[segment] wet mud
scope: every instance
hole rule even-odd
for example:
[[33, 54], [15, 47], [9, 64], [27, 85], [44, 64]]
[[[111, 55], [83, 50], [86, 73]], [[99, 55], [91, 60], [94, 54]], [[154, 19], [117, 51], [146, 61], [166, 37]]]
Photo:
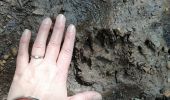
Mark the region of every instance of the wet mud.
[[67, 18], [67, 25], [71, 23], [76, 25], [77, 31], [75, 46], [68, 77], [68, 94], [72, 95], [79, 92], [89, 90], [94, 90], [100, 92], [102, 95], [104, 100], [169, 100], [170, 94], [170, 40], [170, 10], [169, 6], [170, 2], [169, 0], [35, 0], [0, 0], [0, 6], [0, 44], [0, 98], [5, 98], [9, 88], [15, 68], [15, 63], [16, 51], [18, 47], [18, 42], [23, 30], [26, 28], [31, 29], [33, 32], [32, 42], [34, 39], [39, 25], [43, 18], [50, 16], [53, 20], [59, 13], [63, 13]]

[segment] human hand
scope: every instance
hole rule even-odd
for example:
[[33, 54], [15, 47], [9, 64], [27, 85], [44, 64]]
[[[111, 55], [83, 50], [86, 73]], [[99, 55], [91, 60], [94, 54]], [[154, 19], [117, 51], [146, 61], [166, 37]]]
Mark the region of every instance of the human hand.
[[66, 84], [68, 71], [71, 60], [73, 50], [76, 31], [74, 25], [69, 25], [66, 32], [63, 44], [61, 47], [61, 45], [62, 39], [64, 35], [65, 23], [66, 19], [61, 13], [56, 19], [56, 20], [51, 38], [47, 46], [46, 45], [48, 34], [52, 24], [51, 18], [47, 18], [43, 21], [41, 25], [35, 41], [33, 45], [31, 56], [31, 60], [29, 62], [29, 56], [28, 52], [29, 46], [29, 42], [31, 37], [31, 33], [29, 30], [25, 30], [21, 38], [19, 48], [17, 59], [16, 69], [14, 77], [8, 96], [8, 100], [13, 100], [19, 97], [32, 97], [36, 98], [40, 100], [100, 100], [102, 99], [100, 94], [96, 92], [92, 91], [81, 93], [78, 94], [70, 97], [67, 96], [67, 91]]

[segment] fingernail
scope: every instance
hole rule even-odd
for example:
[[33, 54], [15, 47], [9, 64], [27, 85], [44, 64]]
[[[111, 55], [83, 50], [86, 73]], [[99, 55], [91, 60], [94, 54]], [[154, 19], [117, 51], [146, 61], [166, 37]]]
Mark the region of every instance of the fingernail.
[[47, 17], [47, 19], [46, 17], [43, 21], [44, 24], [49, 24], [51, 21], [51, 19]]
[[68, 32], [73, 33], [75, 33], [76, 30], [74, 25], [72, 24], [71, 23], [68, 27]]
[[59, 14], [57, 17], [57, 20], [61, 21], [59, 22], [64, 22], [66, 19], [64, 15], [63, 14]]
[[102, 100], [102, 96], [99, 94], [98, 94], [94, 96], [93, 100]]
[[25, 29], [23, 33], [25, 35], [29, 34], [31, 32], [29, 31], [31, 30]]

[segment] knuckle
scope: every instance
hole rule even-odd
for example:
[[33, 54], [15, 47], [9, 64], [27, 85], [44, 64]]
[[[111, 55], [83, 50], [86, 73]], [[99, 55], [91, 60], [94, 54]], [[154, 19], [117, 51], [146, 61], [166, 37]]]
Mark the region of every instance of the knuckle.
[[22, 45], [23, 44], [27, 44], [28, 43], [27, 39], [23, 38], [20, 39], [20, 44]]
[[72, 33], [67, 33], [66, 37], [65, 35], [66, 40], [70, 40], [74, 37], [70, 34]]
[[64, 51], [64, 55], [68, 56], [72, 55], [72, 50], [70, 49], [64, 49], [63, 53]]
[[43, 43], [39, 42], [35, 42], [33, 46], [35, 48], [44, 48], [45, 46]]
[[22, 51], [19, 51], [17, 57], [20, 58], [18, 57], [22, 57], [26, 54]]
[[49, 47], [59, 47], [61, 45], [55, 41], [50, 41], [48, 44]]
[[74, 41], [75, 37], [75, 33], [73, 32], [67, 32], [65, 37], [66, 39], [66, 40], [70, 41]]
[[19, 49], [17, 53], [17, 56], [20, 57], [24, 56], [26, 53], [25, 48], [21, 47], [19, 47]]

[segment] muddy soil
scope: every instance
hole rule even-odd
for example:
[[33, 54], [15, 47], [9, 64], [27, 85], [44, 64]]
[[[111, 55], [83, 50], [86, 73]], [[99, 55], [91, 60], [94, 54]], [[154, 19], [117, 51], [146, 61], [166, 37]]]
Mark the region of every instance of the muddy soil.
[[42, 19], [48, 16], [54, 19], [59, 13], [63, 13], [67, 18], [67, 25], [71, 23], [75, 24], [77, 28], [77, 32], [73, 58], [69, 72], [68, 83], [68, 94], [72, 95], [79, 92], [89, 90], [94, 90], [100, 92], [103, 96], [103, 100], [169, 100], [170, 94], [170, 40], [170, 10], [169, 6], [170, 2], [169, 0], [0, 0], [0, 74], [0, 98], [5, 99], [9, 89], [15, 69], [15, 63], [17, 52], [19, 39], [24, 29], [27, 28], [33, 31], [32, 41], [34, 40], [37, 30]]

